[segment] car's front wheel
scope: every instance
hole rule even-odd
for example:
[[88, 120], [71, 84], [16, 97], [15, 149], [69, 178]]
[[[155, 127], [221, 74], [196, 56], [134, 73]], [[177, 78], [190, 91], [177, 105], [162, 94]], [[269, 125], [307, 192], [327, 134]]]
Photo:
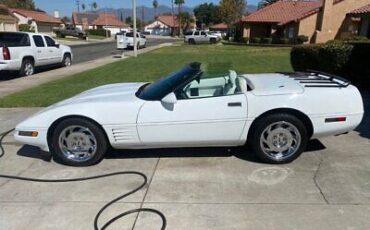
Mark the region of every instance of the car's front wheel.
[[257, 122], [253, 127], [250, 143], [258, 157], [263, 161], [267, 163], [279, 164], [288, 163], [294, 160], [305, 150], [308, 140], [307, 129], [302, 121], [293, 115], [287, 114], [273, 114], [264, 117], [256, 121]]
[[71, 118], [62, 121], [57, 125], [52, 134], [51, 141], [51, 151], [55, 160], [61, 163], [72, 166], [88, 166], [96, 164], [102, 160], [108, 148], [108, 144], [103, 130], [96, 124], [88, 120], [77, 118]]

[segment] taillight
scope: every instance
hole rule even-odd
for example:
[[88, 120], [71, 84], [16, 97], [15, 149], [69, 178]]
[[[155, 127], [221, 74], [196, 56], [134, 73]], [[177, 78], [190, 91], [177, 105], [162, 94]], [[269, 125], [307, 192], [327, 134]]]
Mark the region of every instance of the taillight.
[[11, 58], [9, 48], [5, 47], [3, 47], [3, 59], [6, 60], [10, 60]]

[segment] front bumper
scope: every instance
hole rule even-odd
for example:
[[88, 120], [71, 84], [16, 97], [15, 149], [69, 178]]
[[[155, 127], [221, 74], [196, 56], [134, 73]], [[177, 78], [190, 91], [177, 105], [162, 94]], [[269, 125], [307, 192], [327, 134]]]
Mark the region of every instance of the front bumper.
[[[47, 138], [47, 129], [45, 128], [29, 128], [17, 127], [15, 130], [14, 137], [17, 142], [24, 144], [39, 147], [41, 150], [49, 152], [49, 148]], [[36, 137], [20, 135], [20, 132], [35, 132], [35, 131], [39, 133]]]

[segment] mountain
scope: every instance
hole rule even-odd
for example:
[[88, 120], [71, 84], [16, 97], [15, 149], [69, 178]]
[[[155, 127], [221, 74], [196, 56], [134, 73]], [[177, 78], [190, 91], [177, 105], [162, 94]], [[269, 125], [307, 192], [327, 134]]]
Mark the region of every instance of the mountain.
[[[144, 18], [144, 21], [147, 22], [154, 20], [155, 12], [153, 8], [151, 7], [142, 6], [138, 6], [137, 9], [137, 18], [141, 19]], [[130, 8], [122, 8], [118, 9], [110, 8], [102, 8], [97, 11], [103, 13], [110, 13], [115, 14], [119, 18], [121, 17], [121, 13], [123, 13], [123, 18], [132, 17], [132, 9]], [[157, 15], [161, 15], [166, 14], [166, 13], [171, 14], [172, 10], [172, 8], [168, 6], [163, 5], [159, 5], [156, 11]], [[183, 12], [188, 12], [191, 14], [193, 14], [194, 7], [191, 7], [183, 6], [182, 9]], [[255, 5], [248, 5], [246, 11], [250, 13], [251, 12], [253, 12], [257, 10], [257, 6]], [[178, 10], [176, 6], [174, 8], [174, 13], [177, 14]]]

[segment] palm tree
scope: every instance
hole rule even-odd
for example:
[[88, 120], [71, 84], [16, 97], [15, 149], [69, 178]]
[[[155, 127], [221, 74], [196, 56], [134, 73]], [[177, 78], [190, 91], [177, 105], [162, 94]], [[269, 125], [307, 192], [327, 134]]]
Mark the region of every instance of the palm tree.
[[182, 34], [181, 21], [180, 13], [181, 15], [181, 7], [183, 3], [184, 5], [185, 1], [186, 0], [175, 0], [174, 4], [175, 3], [177, 6], [178, 4], [178, 15], [177, 19], [178, 17], [179, 32], [179, 36], [183, 35]]
[[97, 2], [93, 2], [91, 6], [92, 6], [92, 7], [96, 12], [96, 10], [98, 7], [98, 6]]
[[158, 18], [157, 17], [157, 15], [158, 1], [157, 0], [153, 0], [154, 15], [154, 19]]

